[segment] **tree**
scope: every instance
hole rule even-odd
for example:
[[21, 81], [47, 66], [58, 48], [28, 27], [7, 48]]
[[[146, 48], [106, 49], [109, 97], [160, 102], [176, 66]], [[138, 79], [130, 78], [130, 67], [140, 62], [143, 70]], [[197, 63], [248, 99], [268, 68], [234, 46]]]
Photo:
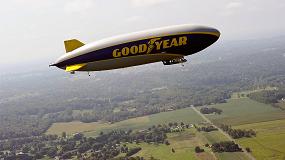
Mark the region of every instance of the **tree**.
[[80, 140], [85, 136], [81, 133], [77, 133], [75, 134], [74, 134], [73, 138], [76, 140]]
[[135, 154], [141, 150], [141, 147], [135, 147], [137, 148], [133, 148], [128, 151], [126, 155], [127, 157], [131, 156]]
[[171, 145], [170, 144], [168, 140], [165, 140], [165, 144], [167, 145]]
[[85, 143], [81, 144], [78, 148], [78, 152], [83, 153], [89, 150], [90, 148], [91, 150], [91, 147], [88, 143]]
[[62, 132], [62, 137], [65, 138], [66, 138], [66, 132]]
[[56, 156], [58, 148], [57, 150], [57, 147], [53, 147], [49, 148], [49, 150], [47, 151], [47, 155], [51, 158], [54, 158]]
[[198, 146], [195, 147], [195, 152], [198, 153], [204, 152], [204, 149], [202, 149]]
[[248, 147], [246, 147], [246, 150], [247, 152], [251, 152], [251, 149]]
[[28, 153], [30, 150], [30, 146], [29, 148], [26, 144], [22, 149], [23, 154], [24, 153]]

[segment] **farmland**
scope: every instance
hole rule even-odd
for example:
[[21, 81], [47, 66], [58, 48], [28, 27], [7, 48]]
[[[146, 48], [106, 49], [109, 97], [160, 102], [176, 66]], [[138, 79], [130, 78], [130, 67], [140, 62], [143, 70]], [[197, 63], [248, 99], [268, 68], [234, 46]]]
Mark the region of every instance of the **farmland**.
[[183, 109], [174, 111], [166, 112], [142, 117], [134, 118], [111, 124], [109, 123], [97, 122], [89, 123], [85, 123], [74, 121], [76, 122], [60, 123], [55, 123], [50, 127], [46, 133], [49, 134], [56, 134], [61, 135], [62, 132], [66, 132], [68, 134], [72, 134], [78, 132], [83, 132], [88, 136], [94, 136], [98, 135], [101, 131], [108, 131], [114, 129], [139, 129], [149, 127], [153, 125], [166, 123], [171, 122], [180, 122], [182, 121], [186, 123], [198, 123], [203, 121], [201, 117], [194, 112], [191, 108], [187, 108]]
[[279, 120], [271, 121], [256, 123], [235, 126], [235, 128], [245, 129], [249, 129], [253, 128], [257, 131], [257, 136], [253, 138], [243, 138], [237, 141], [241, 144], [246, 147], [250, 147], [252, 151], [252, 154], [258, 159], [273, 159], [271, 160], [280, 159], [284, 159], [285, 157], [285, 140], [284, 142], [285, 136], [285, 120], [283, 119], [284, 120]]
[[[234, 159], [246, 159], [247, 157], [242, 153], [217, 153], [213, 154], [209, 148], [204, 147], [206, 152], [197, 154], [194, 151], [195, 146], [202, 146], [206, 144], [206, 143], [211, 144], [216, 142], [229, 140], [225, 136], [218, 131], [208, 132], [210, 133], [202, 132], [198, 132], [194, 129], [190, 129], [185, 132], [181, 133], [174, 133], [168, 134], [169, 146], [163, 145], [157, 145], [142, 143], [139, 146], [143, 149], [136, 155], [146, 157], [154, 156], [155, 158], [166, 159], [183, 159], [182, 156], [186, 159], [226, 159], [231, 156]], [[47, 134], [56, 134], [60, 135], [64, 131], [70, 134], [78, 132], [83, 132], [87, 136], [96, 136], [102, 131], [107, 132], [113, 129], [132, 129], [137, 130], [159, 124], [164, 124], [170, 122], [178, 122], [193, 123], [198, 124], [204, 120], [190, 108], [183, 109], [167, 112], [131, 119], [112, 124], [108, 123], [102, 123], [98, 122], [90, 123], [75, 122], [65, 123], [56, 123], [48, 130]], [[173, 147], [175, 149], [175, 153], [170, 152]]]
[[[267, 104], [263, 104], [252, 100], [246, 97], [234, 98], [228, 100], [227, 103], [211, 105], [207, 107], [214, 107], [223, 110], [221, 115], [210, 114], [206, 115], [210, 120], [216, 124], [226, 123], [233, 126], [233, 128], [248, 129], [253, 129], [257, 132], [257, 136], [253, 138], [246, 138], [238, 139], [238, 143], [244, 147], [249, 147], [252, 151], [253, 156], [259, 159], [283, 159], [285, 156], [285, 145], [284, 141], [285, 135], [285, 111]], [[204, 147], [206, 143], [211, 144], [217, 142], [229, 140], [225, 136], [218, 131], [206, 132], [199, 132], [193, 128], [181, 133], [168, 133], [168, 139], [171, 145], [157, 145], [144, 143], [136, 144], [128, 144], [128, 146], [133, 147], [137, 146], [143, 149], [135, 155], [148, 158], [152, 156], [155, 158], [164, 159], [237, 159], [247, 159], [246, 155], [241, 152], [237, 153], [212, 153], [210, 148]], [[56, 134], [60, 135], [63, 131], [70, 135], [77, 132], [82, 132], [87, 136], [93, 137], [98, 135], [101, 131], [106, 132], [116, 129], [127, 129], [138, 130], [160, 124], [165, 124], [171, 122], [182, 122], [196, 124], [204, 122], [202, 118], [190, 108], [186, 108], [178, 110], [160, 113], [142, 117], [134, 118], [111, 124], [111, 123], [96, 122], [90, 123], [75, 122], [63, 123], [55, 123], [47, 132], [47, 134]], [[194, 151], [195, 146], [202, 146], [205, 151], [206, 152], [197, 154]], [[172, 147], [175, 151], [175, 153], [171, 152]]]
[[[183, 160], [192, 159], [199, 159], [202, 157], [205, 159], [215, 159], [215, 156], [211, 153], [209, 149], [206, 149], [206, 152], [197, 154], [194, 151], [195, 146], [202, 145], [203, 145], [202, 141], [196, 135], [196, 130], [193, 128], [181, 133], [174, 133], [168, 134], [170, 145], [156, 145], [143, 143], [138, 145], [128, 145], [131, 146], [138, 146], [142, 148], [142, 150], [134, 156], [142, 156], [148, 158], [152, 156], [156, 158], [167, 160], [179, 159]], [[171, 152], [172, 148], [176, 151], [175, 152]]]
[[282, 110], [278, 108], [275, 108], [270, 105], [261, 103], [251, 100], [248, 98], [242, 98], [238, 99], [229, 99], [227, 103], [212, 105], [209, 106], [224, 110], [222, 111], [224, 112], [220, 115], [207, 115], [208, 118], [213, 122], [217, 124], [225, 123], [229, 125], [233, 125], [233, 126], [237, 125], [253, 123], [268, 121], [281, 119], [285, 119], [285, 111]]

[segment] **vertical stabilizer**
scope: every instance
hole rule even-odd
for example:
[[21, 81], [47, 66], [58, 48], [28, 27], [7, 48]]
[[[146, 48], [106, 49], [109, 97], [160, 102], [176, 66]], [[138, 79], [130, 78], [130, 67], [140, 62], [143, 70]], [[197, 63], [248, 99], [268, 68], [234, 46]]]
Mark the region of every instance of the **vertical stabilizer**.
[[70, 52], [85, 45], [84, 43], [80, 42], [81, 41], [74, 39], [70, 39], [72, 40], [68, 40], [64, 41], [65, 49], [66, 49], [66, 53]]

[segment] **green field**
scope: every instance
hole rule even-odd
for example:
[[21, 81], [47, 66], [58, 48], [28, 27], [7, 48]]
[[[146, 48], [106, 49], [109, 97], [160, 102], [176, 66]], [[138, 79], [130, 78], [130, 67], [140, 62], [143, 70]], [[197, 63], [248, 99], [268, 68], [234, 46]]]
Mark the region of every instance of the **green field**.
[[[221, 115], [206, 115], [209, 119], [215, 123], [223, 123], [232, 125], [235, 128], [254, 129], [257, 133], [257, 137], [253, 138], [242, 138], [237, 141], [244, 147], [251, 147], [253, 154], [257, 159], [285, 159], [285, 111], [278, 108], [275, 108], [270, 105], [260, 103], [245, 97], [244, 98], [231, 99], [226, 103], [213, 105], [209, 106], [224, 110]], [[208, 132], [198, 132], [194, 129], [190, 129], [185, 132], [168, 134], [168, 139], [171, 144], [170, 146], [141, 143], [142, 150], [137, 155], [147, 158], [152, 156], [156, 158], [163, 159], [225, 159], [242, 160], [248, 158], [242, 153], [212, 153], [209, 148], [203, 147], [206, 151], [205, 153], [199, 154], [194, 153], [194, 147], [198, 145], [202, 146], [207, 143], [211, 144], [216, 142], [228, 140], [225, 136], [218, 131]], [[101, 131], [106, 132], [115, 129], [131, 129], [135, 130], [144, 129], [157, 124], [165, 124], [169, 122], [182, 122], [196, 124], [203, 122], [203, 119], [190, 108], [186, 108], [169, 112], [165, 112], [142, 117], [134, 118], [112, 124], [108, 123], [95, 122], [91, 123], [74, 122], [64, 123], [55, 123], [48, 129], [47, 134], [56, 134], [60, 135], [64, 131], [70, 135], [74, 133], [81, 132], [88, 136], [97, 136]], [[170, 152], [173, 147], [175, 149], [175, 153]], [[128, 144], [133, 146], [136, 144]]]
[[165, 124], [169, 122], [175, 122], [194, 123], [198, 123], [203, 121], [203, 119], [198, 115], [190, 108], [186, 108], [184, 109], [183, 109], [167, 112], [160, 113], [142, 117], [134, 118], [127, 120], [111, 124], [109, 123], [102, 123], [98, 122], [88, 123], [77, 122], [61, 123], [55, 123], [50, 127], [46, 133], [49, 134], [56, 134], [61, 135], [62, 132], [65, 132], [70, 135], [74, 133], [80, 132], [84, 132], [86, 136], [94, 136], [98, 135], [101, 131], [106, 132], [115, 129], [140, 129], [149, 127], [153, 125], [160, 124]]
[[217, 158], [220, 160], [247, 160], [248, 158], [246, 155], [241, 152], [237, 153], [239, 152], [229, 153], [231, 152], [225, 152], [223, 153], [219, 153], [217, 154]]
[[[142, 156], [148, 158], [152, 156], [159, 159], [166, 160], [174, 160], [179, 159], [183, 160], [194, 159], [209, 160], [214, 159], [229, 160], [227, 159], [236, 160], [246, 160], [249, 158], [241, 152], [237, 153], [213, 153], [210, 148], [204, 147], [205, 143], [211, 144], [215, 142], [225, 141], [229, 140], [225, 136], [218, 131], [209, 132], [209, 133], [202, 132], [198, 132], [193, 128], [181, 133], [174, 133], [168, 134], [168, 139], [170, 143], [170, 146], [163, 145], [159, 145], [149, 144], [143, 143], [138, 145], [134, 144], [128, 145], [130, 147], [140, 147], [143, 149], [134, 156]], [[199, 146], [206, 150], [204, 151], [206, 152], [197, 154], [193, 151], [196, 146]], [[172, 147], [175, 151], [173, 154], [171, 151]]]
[[285, 111], [280, 110], [282, 109], [275, 108], [270, 105], [265, 104], [254, 101], [248, 98], [242, 98], [240, 99], [229, 99], [227, 103], [211, 105], [208, 107], [213, 107], [218, 108], [223, 110], [222, 114], [220, 115], [207, 115], [208, 118], [213, 122], [217, 124], [221, 124], [222, 123], [232, 125], [237, 125], [253, 123], [260, 122], [268, 121], [272, 120], [285, 119]]
[[[168, 140], [172, 144], [168, 146], [164, 145], [156, 145], [143, 143], [139, 146], [143, 148], [137, 155], [147, 157], [154, 156], [155, 158], [164, 159], [209, 159], [209, 160], [218, 158], [226, 160], [229, 156], [232, 156], [232, 159], [241, 159], [238, 157], [244, 157], [245, 158], [242, 153], [219, 153], [213, 154], [209, 148], [203, 147], [206, 151], [205, 153], [195, 154], [194, 149], [197, 145], [202, 146], [206, 144], [206, 143], [210, 144], [221, 141], [228, 140], [224, 135], [217, 131], [207, 133], [203, 132], [198, 132], [194, 129], [189, 129], [188, 131], [180, 133], [174, 133], [168, 134]], [[112, 124], [108, 123], [101, 123], [97, 122], [89, 123], [76, 122], [62, 123], [56, 123], [52, 125], [47, 132], [47, 134], [56, 134], [61, 135], [61, 133], [65, 131], [68, 135], [79, 132], [83, 132], [87, 136], [94, 136], [98, 135], [101, 131], [106, 132], [115, 129], [139, 129], [146, 128], [153, 125], [158, 124], [162, 124], [170, 122], [174, 122], [197, 123], [203, 122], [203, 119], [190, 108], [181, 109], [169, 112], [165, 112], [143, 117], [134, 118]], [[175, 149], [175, 153], [170, 152], [173, 147]]]
[[[198, 136], [201, 141], [202, 139], [203, 144], [207, 144], [205, 143], [211, 144], [217, 142], [223, 141], [227, 141], [230, 140], [221, 133], [222, 132], [217, 131], [214, 131], [210, 132], [200, 132], [197, 134], [197, 138]], [[226, 152], [224, 153], [215, 153], [215, 155], [218, 159], [225, 160], [231, 159], [232, 160], [247, 160], [248, 158], [245, 154], [241, 152], [237, 153], [232, 153]]]
[[278, 120], [265, 122], [249, 124], [237, 126], [234, 128], [249, 129], [253, 129], [257, 132], [257, 136], [254, 138], [243, 138], [238, 140], [238, 141], [242, 146], [246, 147], [250, 147], [252, 151], [252, 154], [258, 159], [265, 159], [272, 160], [285, 159], [285, 119], [283, 120]]
[[[130, 144], [127, 146], [132, 147], [138, 147], [138, 146], [142, 148], [142, 150], [135, 155], [133, 156], [142, 156], [148, 159], [152, 156], [155, 158], [163, 160], [187, 160], [192, 159], [190, 160], [201, 159], [206, 159], [210, 160], [215, 159], [215, 154], [211, 153], [209, 148], [203, 147], [206, 151], [203, 153], [196, 154], [194, 150], [196, 146], [203, 146], [203, 142], [196, 136], [197, 131], [193, 127], [192, 129], [188, 129], [184, 132], [178, 133], [172, 133], [168, 134], [168, 139], [170, 143], [170, 145], [168, 146], [164, 144], [157, 145], [153, 144], [142, 143], [138, 145], [134, 144]], [[175, 151], [175, 153], [172, 152], [172, 147]]]
[[268, 91], [273, 90], [277, 90], [277, 89], [276, 87], [272, 87], [268, 86], [264, 88], [259, 88], [252, 90], [243, 91], [239, 92], [234, 92], [231, 96], [232, 99], [246, 98], [250, 93], [258, 92], [267, 90]]
[[213, 131], [211, 132], [200, 132], [201, 135], [197, 135], [200, 137], [201, 140], [202, 138], [205, 144], [207, 143], [210, 144], [222, 141], [226, 141], [229, 139], [226, 137], [218, 131]]

